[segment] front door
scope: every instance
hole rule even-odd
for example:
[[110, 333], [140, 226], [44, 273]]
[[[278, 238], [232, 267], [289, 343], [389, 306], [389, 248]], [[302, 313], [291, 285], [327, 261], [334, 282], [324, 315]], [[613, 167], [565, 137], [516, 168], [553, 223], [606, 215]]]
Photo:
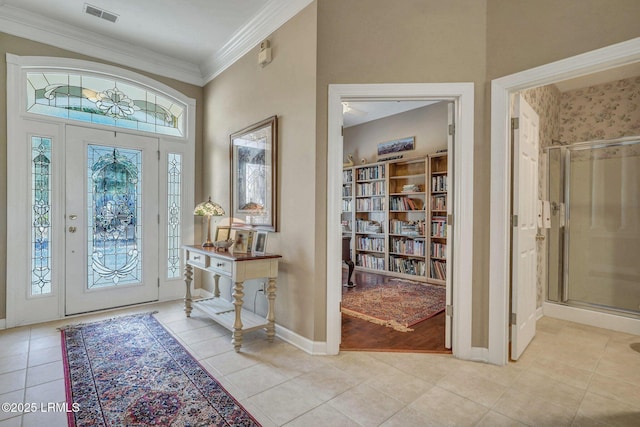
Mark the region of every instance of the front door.
[[69, 315], [145, 302], [158, 300], [158, 238], [159, 234], [158, 215], [158, 138], [72, 126], [67, 126], [65, 156], [65, 285], [65, 314]]

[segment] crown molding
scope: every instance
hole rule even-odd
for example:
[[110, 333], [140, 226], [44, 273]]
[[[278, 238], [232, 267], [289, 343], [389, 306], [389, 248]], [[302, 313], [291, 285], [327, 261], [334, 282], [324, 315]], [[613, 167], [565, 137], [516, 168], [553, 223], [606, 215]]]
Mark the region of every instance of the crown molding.
[[110, 38], [98, 36], [91, 32], [66, 25], [59, 22], [0, 2], [0, 31], [9, 34], [60, 48], [74, 52], [112, 62], [199, 86], [203, 85], [202, 73], [197, 65], [180, 60], [140, 47], [133, 47], [129, 44]]
[[211, 81], [261, 42], [314, 0], [271, 0], [248, 22], [236, 31], [229, 41], [210, 58], [201, 64], [201, 70], [205, 84]]

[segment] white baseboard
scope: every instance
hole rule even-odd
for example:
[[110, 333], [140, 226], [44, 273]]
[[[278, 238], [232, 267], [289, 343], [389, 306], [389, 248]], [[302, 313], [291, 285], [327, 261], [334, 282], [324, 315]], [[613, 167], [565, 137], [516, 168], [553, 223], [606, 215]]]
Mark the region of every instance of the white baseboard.
[[6, 329], [6, 319], [0, 319], [0, 330]]
[[612, 314], [572, 307], [553, 303], [545, 302], [543, 305], [543, 311], [545, 316], [551, 317], [574, 322], [631, 334], [640, 335], [640, 320], [622, 316], [617, 316]]
[[276, 334], [279, 338], [292, 345], [311, 355], [327, 355], [327, 349], [326, 342], [315, 342], [279, 325], [276, 325]]
[[536, 309], [536, 320], [538, 320], [544, 316], [544, 311], [542, 306]]

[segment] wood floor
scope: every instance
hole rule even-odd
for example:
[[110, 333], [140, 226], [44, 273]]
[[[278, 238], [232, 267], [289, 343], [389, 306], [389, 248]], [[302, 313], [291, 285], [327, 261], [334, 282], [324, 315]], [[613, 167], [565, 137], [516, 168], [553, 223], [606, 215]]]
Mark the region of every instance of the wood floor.
[[[342, 314], [342, 337], [340, 350], [375, 351], [429, 352], [434, 353], [452, 353], [444, 347], [445, 329], [445, 313], [441, 313], [410, 327], [415, 330], [411, 332], [401, 332], [385, 326], [379, 325], [360, 319]], [[385, 276], [364, 272], [355, 271], [353, 275], [353, 283], [359, 283], [384, 280]], [[346, 274], [343, 274], [343, 282], [346, 283]]]

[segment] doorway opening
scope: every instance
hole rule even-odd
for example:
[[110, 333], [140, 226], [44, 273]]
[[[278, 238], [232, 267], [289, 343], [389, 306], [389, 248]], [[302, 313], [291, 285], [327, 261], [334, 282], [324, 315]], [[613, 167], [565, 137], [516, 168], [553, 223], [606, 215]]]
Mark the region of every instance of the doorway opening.
[[[327, 220], [327, 354], [338, 354], [340, 349], [341, 329], [341, 317], [340, 304], [342, 296], [341, 222], [343, 163], [343, 139], [342, 134], [344, 102], [387, 101], [445, 101], [453, 103], [456, 143], [449, 151], [455, 172], [455, 182], [449, 183], [455, 215], [449, 221], [453, 231], [450, 235], [452, 256], [448, 261], [449, 265], [472, 265], [473, 227], [473, 101], [474, 87], [472, 83], [453, 83], [449, 84], [390, 84], [330, 85], [329, 94], [327, 183], [328, 187]], [[471, 347], [471, 284], [472, 270], [452, 267], [448, 282], [455, 283], [456, 292], [448, 292], [447, 304], [451, 307], [445, 320], [451, 332], [445, 335], [450, 338], [454, 356], [466, 359], [483, 359], [482, 350]]]
[[[511, 232], [512, 225], [511, 198], [512, 149], [510, 144], [511, 122], [510, 108], [512, 96], [520, 92], [562, 81], [592, 74], [640, 61], [640, 38], [627, 41], [498, 79], [492, 81], [491, 110], [491, 218], [490, 223], [491, 235], [489, 325], [489, 362], [501, 365], [508, 363], [509, 335], [509, 320], [519, 313], [511, 313], [510, 294], [510, 261], [512, 254]], [[538, 316], [544, 314], [600, 326], [606, 323], [608, 327], [620, 330], [638, 330], [638, 324], [626, 322], [621, 316], [602, 315], [593, 323], [588, 322], [583, 313], [575, 313], [583, 310], [560, 313], [557, 305], [545, 302], [537, 308]], [[548, 263], [549, 269], [558, 259]], [[543, 295], [538, 293], [539, 302]]]

